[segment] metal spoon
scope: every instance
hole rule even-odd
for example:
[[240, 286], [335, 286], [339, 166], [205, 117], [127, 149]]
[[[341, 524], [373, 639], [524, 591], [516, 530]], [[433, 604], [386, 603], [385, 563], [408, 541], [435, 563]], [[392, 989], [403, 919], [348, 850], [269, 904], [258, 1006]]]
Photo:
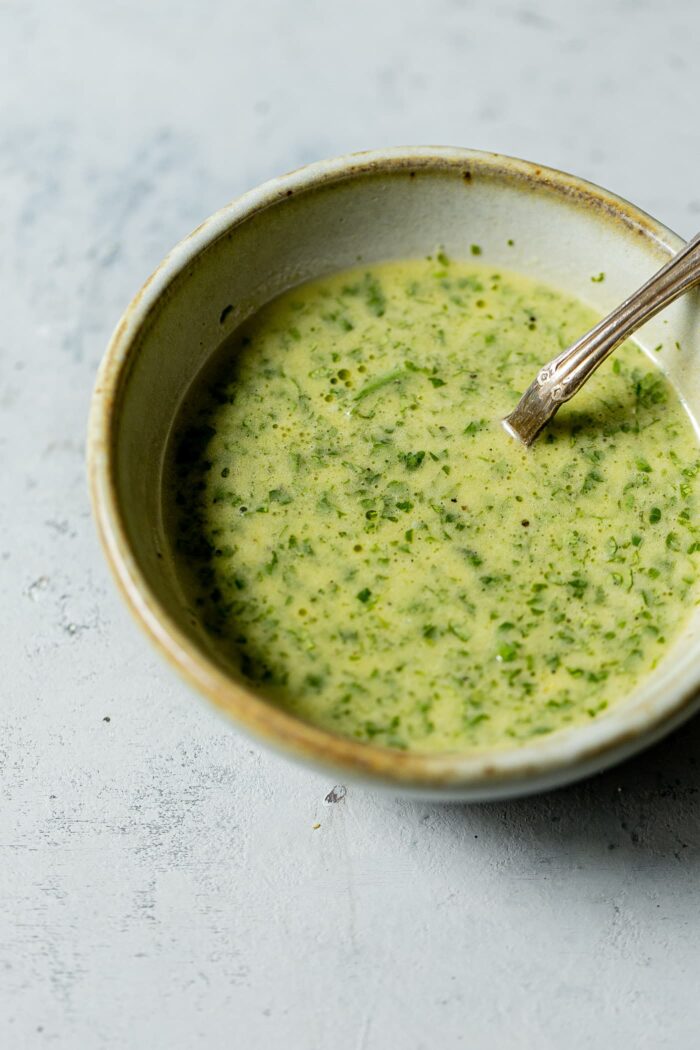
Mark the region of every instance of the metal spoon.
[[597, 368], [612, 352], [644, 323], [700, 281], [700, 233], [687, 243], [676, 256], [639, 289], [586, 334], [543, 367], [521, 398], [516, 407], [502, 422], [507, 432], [529, 446], [563, 403], [573, 397]]

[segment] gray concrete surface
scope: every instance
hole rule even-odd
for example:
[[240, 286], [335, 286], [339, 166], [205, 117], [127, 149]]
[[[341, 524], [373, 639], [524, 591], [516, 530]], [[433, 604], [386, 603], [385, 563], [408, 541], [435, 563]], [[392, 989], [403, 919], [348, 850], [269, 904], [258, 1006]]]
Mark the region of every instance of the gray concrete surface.
[[637, 760], [575, 788], [509, 804], [442, 807], [394, 800], [351, 787], [339, 803], [323, 802], [334, 783], [263, 752], [224, 724], [162, 665], [130, 620], [109, 578], [90, 521], [84, 473], [84, 434], [91, 384], [108, 335], [133, 292], [170, 246], [219, 205], [267, 177], [324, 155], [383, 144], [450, 143], [498, 150], [573, 170], [629, 197], [686, 236], [700, 227], [698, 88], [700, 10], [694, 0], [578, 2], [327, 0], [192, 1], [0, 0], [0, 617], [2, 645], [0, 765], [0, 1045], [8, 1047], [288, 1050], [677, 1048], [697, 1045], [700, 1016], [700, 722], [696, 722]]

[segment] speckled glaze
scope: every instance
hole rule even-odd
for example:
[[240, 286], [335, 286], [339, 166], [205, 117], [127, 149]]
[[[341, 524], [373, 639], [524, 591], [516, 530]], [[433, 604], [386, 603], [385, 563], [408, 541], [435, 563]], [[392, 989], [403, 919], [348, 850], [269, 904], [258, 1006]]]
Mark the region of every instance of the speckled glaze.
[[[95, 388], [89, 430], [89, 471], [93, 507], [106, 556], [133, 614], [174, 667], [246, 731], [292, 756], [401, 791], [435, 797], [477, 800], [523, 794], [568, 782], [609, 765], [651, 743], [696, 711], [700, 702], [700, 614], [693, 610], [683, 634], [653, 675], [603, 719], [516, 749], [475, 756], [461, 754], [427, 755], [397, 752], [341, 738], [291, 717], [223, 670], [198, 625], [187, 617], [163, 533], [161, 498], [163, 455], [176, 411], [195, 375], [232, 329], [272, 297], [295, 284], [357, 263], [427, 254], [439, 243], [454, 257], [468, 257], [471, 242], [482, 245], [484, 261], [530, 274], [578, 297], [604, 313], [638, 286], [683, 244], [680, 239], [652, 218], [610, 193], [575, 177], [514, 159], [462, 149], [428, 147], [383, 150], [321, 162], [269, 182], [217, 212], [170, 253], [129, 306], [110, 343]], [[700, 324], [700, 297], [694, 292], [646, 325], [637, 338], [646, 350], [663, 345], [653, 357], [677, 388], [694, 417], [700, 414]], [[603, 270], [605, 282], [590, 281]]]

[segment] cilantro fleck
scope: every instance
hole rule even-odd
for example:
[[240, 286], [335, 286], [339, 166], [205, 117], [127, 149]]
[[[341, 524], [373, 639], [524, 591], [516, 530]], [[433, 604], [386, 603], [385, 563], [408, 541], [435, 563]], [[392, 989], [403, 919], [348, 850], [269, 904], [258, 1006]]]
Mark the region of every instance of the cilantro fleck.
[[407, 470], [414, 471], [421, 467], [426, 455], [425, 450], [400, 454], [399, 458], [404, 464]]

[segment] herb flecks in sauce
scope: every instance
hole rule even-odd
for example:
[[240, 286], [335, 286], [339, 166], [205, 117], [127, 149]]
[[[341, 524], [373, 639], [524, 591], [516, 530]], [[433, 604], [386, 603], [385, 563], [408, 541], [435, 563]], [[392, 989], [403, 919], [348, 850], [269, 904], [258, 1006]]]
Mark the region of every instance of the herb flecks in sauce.
[[176, 555], [192, 605], [218, 647], [276, 702], [310, 721], [362, 740], [418, 750], [464, 749], [513, 744], [597, 717], [655, 667], [695, 597], [700, 539], [697, 523], [699, 453], [690, 423], [671, 387], [636, 346], [626, 344], [560, 414], [530, 451], [507, 438], [498, 421], [515, 403], [541, 363], [593, 325], [590, 310], [550, 289], [501, 271], [452, 262], [441, 252], [433, 260], [379, 265], [327, 278], [287, 293], [248, 322], [192, 401], [172, 447], [172, 520]]

